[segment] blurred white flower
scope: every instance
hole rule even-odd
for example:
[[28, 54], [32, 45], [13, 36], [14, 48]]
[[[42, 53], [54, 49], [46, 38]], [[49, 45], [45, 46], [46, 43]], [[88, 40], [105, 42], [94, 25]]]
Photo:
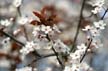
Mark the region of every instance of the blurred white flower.
[[66, 65], [63, 71], [93, 71], [93, 70], [87, 63], [83, 62], [83, 63], [76, 64]]
[[[81, 58], [82, 52], [83, 51], [77, 50], [73, 53], [70, 53], [70, 58], [71, 56], [72, 60], [78, 60]], [[79, 62], [80, 61], [78, 61], [78, 62]]]
[[52, 71], [52, 68], [51, 67], [47, 67], [44, 71]]
[[32, 18], [21, 16], [23, 17], [19, 17], [18, 21], [17, 19], [18, 24], [23, 25], [31, 22], [32, 20]]
[[8, 59], [4, 58], [1, 58], [0, 61], [0, 67], [2, 67], [6, 68], [10, 67], [11, 63]]
[[92, 4], [93, 8], [95, 6], [102, 7], [104, 3], [105, 0], [94, 0], [94, 2]]
[[82, 43], [80, 46], [77, 46], [77, 49], [83, 51], [85, 51], [87, 47], [88, 46], [84, 46], [86, 45]]
[[95, 6], [102, 7], [104, 3], [105, 0], [94, 0], [94, 2], [92, 4], [93, 8]]
[[18, 7], [21, 5], [22, 1], [23, 0], [14, 0], [13, 2], [13, 6]]
[[7, 26], [6, 27], [12, 24], [12, 21], [7, 19], [3, 20], [0, 20], [0, 24], [3, 26]]
[[52, 31], [52, 28], [49, 26], [47, 26], [41, 25], [41, 31], [45, 32], [45, 34], [47, 34]]
[[101, 30], [99, 30], [93, 26], [86, 25], [88, 26], [84, 27], [86, 28], [81, 30], [85, 31], [89, 33], [89, 36], [96, 37], [94, 36], [99, 36], [100, 32], [99, 31]]
[[16, 35], [21, 31], [21, 29], [17, 29], [13, 31], [13, 34]]
[[25, 46], [21, 48], [23, 49], [20, 50], [20, 54], [21, 53], [25, 55], [35, 50], [34, 49], [35, 44], [32, 40], [31, 42], [26, 42]]
[[93, 23], [95, 27], [101, 30], [105, 29], [106, 24], [102, 21], [104, 20], [100, 20], [99, 22], [95, 22]]
[[91, 29], [91, 27], [92, 26], [88, 25], [87, 26], [86, 25], [84, 29], [81, 30], [86, 31], [87, 31]]
[[53, 26], [53, 30], [56, 32], [60, 33], [61, 32], [57, 26], [57, 25], [54, 24]]
[[57, 52], [63, 52], [63, 53], [67, 52], [68, 53], [70, 49], [69, 48], [69, 47], [64, 44], [61, 40], [56, 40], [54, 44], [53, 45], [53, 46]]
[[94, 10], [91, 10], [92, 13], [95, 14], [99, 13], [102, 9], [101, 7], [95, 7]]
[[17, 35], [21, 30], [22, 29], [17, 29], [13, 31], [13, 35]]
[[37, 71], [37, 69], [36, 68], [28, 67], [22, 67], [24, 68], [19, 68], [14, 71]]
[[94, 7], [96, 8], [90, 12], [94, 13], [92, 14], [96, 14], [102, 10], [102, 6], [104, 5], [104, 0], [94, 0], [93, 4], [91, 5]]
[[71, 67], [69, 66], [65, 66], [64, 70], [62, 71], [71, 71]]
[[37, 36], [38, 35], [40, 30], [40, 26], [36, 26], [35, 28], [34, 26], [33, 33], [32, 31], [33, 36]]
[[90, 29], [90, 33], [92, 37], [95, 37], [100, 35], [100, 30], [96, 29], [98, 28], [93, 27]]
[[69, 59], [68, 63], [69, 61], [69, 64], [79, 64], [82, 57], [85, 52], [87, 47], [86, 48], [85, 44], [82, 43], [80, 46], [77, 46], [77, 50], [73, 53], [70, 53]]
[[81, 69], [79, 68], [81, 68], [80, 65], [81, 64], [73, 64], [71, 69], [73, 69], [70, 71], [81, 71]]

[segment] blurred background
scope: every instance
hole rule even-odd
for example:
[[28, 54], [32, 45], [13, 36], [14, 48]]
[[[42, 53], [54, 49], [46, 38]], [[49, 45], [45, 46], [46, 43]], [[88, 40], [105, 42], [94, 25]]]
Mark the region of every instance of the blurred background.
[[[22, 3], [19, 9], [22, 16], [31, 17], [34, 19], [36, 19], [38, 18], [33, 15], [33, 11], [40, 11], [43, 7], [47, 6], [55, 8], [56, 11], [58, 16], [59, 16], [60, 20], [57, 25], [62, 33], [58, 35], [58, 38], [62, 40], [66, 45], [71, 46], [73, 42], [73, 41], [76, 31], [79, 19], [80, 12], [82, 3], [82, 0], [22, 0]], [[6, 39], [7, 37], [6, 37], [1, 34], [0, 35], [0, 71], [13, 71], [16, 69], [14, 68], [19, 68], [30, 63], [35, 57], [32, 53], [28, 54], [23, 62], [22, 60], [21, 62], [21, 58], [19, 54], [19, 49], [21, 48], [18, 44], [11, 40]], [[85, 59], [86, 62], [96, 71], [108, 71], [108, 40], [108, 26], [106, 26], [106, 29], [102, 32], [101, 33], [100, 40], [98, 41], [102, 42], [103, 46], [102, 46], [98, 49], [94, 49], [92, 53], [88, 53]], [[108, 6], [108, 1], [106, 0], [104, 5], [101, 11], [96, 15], [92, 15], [91, 11], [93, 8], [91, 5], [93, 0], [86, 0], [86, 3], [83, 12], [82, 24], [80, 25], [80, 31], [78, 36], [77, 43], [78, 44], [84, 43], [87, 39], [86, 38], [86, 33], [84, 33], [81, 29], [85, 27], [84, 26], [88, 25], [92, 25], [92, 22], [99, 20], [103, 15]], [[23, 27], [17, 23], [16, 19], [18, 19], [18, 9], [12, 5], [13, 1], [14, 0], [0, 0], [0, 20], [8, 19], [13, 18], [15, 19], [13, 23], [8, 27], [5, 28], [4, 31], [10, 34], [13, 35], [14, 30], [16, 30]], [[56, 57], [53, 56], [48, 58], [42, 59], [32, 65], [37, 67], [39, 71], [61, 71], [60, 67], [57, 62]], [[25, 37], [24, 33], [20, 32], [20, 34], [15, 35], [15, 38], [20, 41], [24, 43], [27, 41]], [[29, 37], [29, 41], [30, 40], [34, 39], [32, 38], [30, 33], [32, 29], [32, 26], [30, 25], [25, 25], [25, 28]], [[48, 50], [47, 50], [39, 50], [39, 53], [43, 54], [47, 54], [52, 52]], [[108, 22], [108, 14], [107, 12], [104, 19], [107, 24]], [[3, 26], [0, 25], [0, 30]], [[6, 42], [3, 42], [4, 38], [5, 39]], [[5, 45], [1, 44], [4, 43], [5, 43]]]

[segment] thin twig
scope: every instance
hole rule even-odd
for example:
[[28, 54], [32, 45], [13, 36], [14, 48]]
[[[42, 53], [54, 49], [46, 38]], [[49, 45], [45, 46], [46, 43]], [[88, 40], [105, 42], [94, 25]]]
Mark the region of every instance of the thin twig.
[[105, 16], [108, 11], [108, 7], [105, 11], [105, 12], [101, 18], [101, 20], [103, 20]]
[[64, 66], [60, 59], [59, 58], [58, 54], [52, 46], [52, 49], [54, 53], [55, 54], [58, 61], [62, 68], [64, 68]]
[[91, 39], [86, 49], [84, 54], [81, 59], [80, 62], [81, 63], [86, 55], [89, 48], [92, 42], [92, 39]]
[[85, 4], [85, 1], [87, 0], [83, 0], [83, 1], [80, 13], [80, 17], [77, 28], [76, 32], [73, 43], [72, 47], [70, 51], [71, 53], [74, 49], [74, 45], [75, 46], [78, 35], [79, 34], [80, 26], [82, 22], [83, 12]]
[[[52, 45], [52, 49], [54, 53], [55, 54], [58, 61], [62, 68], [64, 68], [64, 66], [60, 59], [59, 60], [59, 56], [55, 49], [54, 49]], [[48, 37], [46, 37], [50, 42], [51, 40], [48, 34], [46, 36]]]
[[29, 39], [26, 28], [24, 25], [22, 26], [24, 33], [24, 34], [26, 38], [27, 41], [29, 41]]
[[34, 63], [38, 61], [39, 60], [46, 58], [53, 56], [57, 56], [53, 53], [52, 54], [44, 55], [42, 57], [34, 59], [31, 63], [30, 63], [25, 66], [29, 66]]
[[12, 36], [8, 34], [2, 30], [0, 28], [0, 33], [4, 34], [5, 36], [9, 37], [14, 41], [21, 45], [22, 46], [26, 45], [25, 44], [19, 41]]
[[[85, 52], [80, 61], [80, 64], [82, 62], [87, 53], [87, 51], [89, 48], [91, 44], [93, 39], [91, 39], [89, 44]], [[108, 11], [108, 7], [101, 18], [101, 20], [103, 20], [105, 16]]]
[[[28, 42], [29, 40], [26, 29], [24, 25], [23, 24], [23, 28], [25, 36], [27, 40]], [[22, 16], [20, 8], [21, 7], [20, 5], [17, 9], [19, 17], [20, 16]], [[39, 57], [41, 57], [41, 56], [37, 51], [36, 49], [33, 53]]]
[[[8, 34], [2, 30], [0, 28], [0, 33], [1, 33], [10, 38], [14, 41], [21, 45], [21, 46], [25, 46], [25, 44], [21, 42], [14, 37]], [[39, 57], [41, 57], [41, 56], [37, 51], [33, 52]]]

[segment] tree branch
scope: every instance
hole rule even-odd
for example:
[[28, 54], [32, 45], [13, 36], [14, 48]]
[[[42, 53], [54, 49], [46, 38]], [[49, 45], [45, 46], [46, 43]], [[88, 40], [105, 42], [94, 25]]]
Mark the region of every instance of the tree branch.
[[79, 32], [81, 23], [82, 23], [83, 13], [84, 8], [86, 0], [83, 0], [83, 1], [80, 13], [80, 17], [77, 28], [76, 32], [73, 43], [72, 47], [70, 51], [71, 53], [74, 49], [76, 48], [74, 48], [76, 43]]
[[[11, 37], [9, 38], [16, 42], [22, 46], [25, 46], [25, 44], [19, 41], [14, 37], [5, 32], [1, 29], [0, 28], [0, 33], [1, 33], [6, 36], [9, 37]], [[42, 57], [41, 56], [36, 50], [35, 53], [38, 57]]]
[[86, 49], [84, 54], [81, 59], [80, 62], [81, 63], [86, 55], [89, 48], [92, 42], [92, 39], [91, 39]]
[[101, 20], [103, 20], [105, 16], [108, 11], [108, 7], [105, 11], [105, 12], [101, 18]]

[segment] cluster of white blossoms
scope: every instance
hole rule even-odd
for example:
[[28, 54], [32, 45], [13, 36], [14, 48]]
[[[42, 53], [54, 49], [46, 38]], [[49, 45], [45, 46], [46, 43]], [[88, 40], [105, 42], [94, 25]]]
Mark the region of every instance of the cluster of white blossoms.
[[39, 35], [39, 32], [43, 32], [43, 33], [47, 34], [52, 31], [52, 28], [50, 26], [40, 25], [38, 26], [36, 26], [33, 30], [32, 34], [35, 36]]
[[[67, 62], [65, 63], [65, 67], [63, 71], [93, 71], [93, 70], [87, 63], [81, 62], [81, 60], [86, 52], [87, 51], [89, 50], [85, 44], [83, 43], [80, 45], [75, 46], [78, 48], [74, 51], [76, 52], [70, 52], [70, 48], [61, 41], [62, 40], [56, 39], [50, 39], [50, 37], [48, 37], [51, 33], [55, 33], [56, 32], [60, 33], [60, 32], [57, 26], [55, 25], [51, 26], [41, 25], [36, 25], [33, 29], [32, 35], [33, 33], [33, 35], [36, 39], [37, 40], [33, 39], [32, 41], [28, 42], [26, 42], [25, 46], [20, 49], [20, 54], [21, 52], [23, 56], [24, 54], [24, 56], [37, 49], [42, 49], [42, 47], [45, 47], [47, 50], [47, 44], [49, 45], [50, 43], [50, 47], [48, 46], [50, 50], [52, 46], [58, 54], [59, 53], [69, 54], [69, 56], [67, 56]], [[100, 43], [98, 43], [97, 37], [99, 36], [102, 30], [104, 30], [106, 25], [103, 20], [99, 20], [101, 21], [95, 22], [94, 21], [93, 26], [88, 25], [83, 29], [82, 30], [86, 32], [87, 32], [88, 36], [87, 37], [88, 39], [92, 39], [93, 41], [92, 40], [91, 45], [93, 45], [97, 48], [98, 48]], [[102, 7], [104, 4], [104, 0], [97, 0], [91, 5], [96, 9], [92, 10], [93, 15], [94, 14], [97, 14], [100, 10], [101, 12]], [[23, 25], [27, 23], [29, 23], [32, 21], [29, 18], [25, 17], [20, 17], [17, 22], [19, 23], [17, 24]], [[16, 71], [36, 71], [38, 70], [31, 67], [22, 67], [24, 68], [16, 69]], [[13, 4], [15, 7], [19, 7], [21, 4], [22, 0], [14, 0]], [[46, 42], [46, 39], [45, 41], [41, 40], [40, 40], [39, 36], [40, 37], [48, 39]], [[15, 34], [17, 32], [16, 30]], [[52, 40], [50, 41], [48, 41], [48, 40]]]
[[100, 31], [104, 30], [106, 25], [103, 20], [101, 20], [97, 22], [92, 23], [94, 24], [94, 26], [90, 26], [90, 25], [85, 26], [85, 28], [81, 30], [88, 32], [90, 32], [88, 33], [92, 36], [90, 37], [94, 37], [99, 36], [100, 32]]
[[44, 32], [46, 34], [47, 34], [52, 31], [51, 27], [50, 26], [46, 26], [42, 25], [41, 26], [40, 30]]
[[94, 70], [90, 67], [89, 66], [88, 64], [83, 62], [84, 63], [77, 64], [73, 64], [65, 67], [64, 71], [92, 71]]
[[91, 5], [96, 8], [93, 9], [95, 10], [90, 11], [94, 14], [96, 14], [102, 10], [102, 6], [104, 5], [104, 0], [94, 0], [93, 4]]
[[93, 26], [88, 25], [84, 27], [86, 28], [82, 29], [82, 30], [87, 32], [88, 34], [88, 38], [87, 36], [88, 39], [91, 38], [93, 39], [92, 45], [97, 48], [99, 47], [97, 46], [101, 44], [102, 45], [100, 42], [97, 38], [98, 37], [99, 37], [102, 30], [104, 30], [106, 25], [103, 20], [99, 20], [101, 21], [95, 22], [94, 21]]
[[41, 25], [37, 25], [39, 26], [35, 26], [32, 33], [34, 37], [35, 36], [41, 35], [44, 36], [47, 34], [51, 34], [53, 32], [54, 33], [55, 32], [60, 33], [60, 31], [56, 25], [53, 25], [53, 27], [49, 26]]
[[[76, 49], [74, 53], [70, 53], [69, 57], [68, 58], [68, 62], [66, 64], [64, 71], [94, 71], [87, 63], [81, 62], [81, 60], [87, 50], [88, 51], [90, 50], [87, 48], [88, 47], [84, 45], [86, 44], [82, 44], [79, 46], [77, 46], [77, 51]], [[104, 30], [106, 25], [103, 20], [99, 20], [98, 22], [94, 22], [93, 25], [93, 26], [88, 25], [84, 27], [86, 28], [82, 29], [83, 31], [87, 32], [87, 39], [92, 39], [91, 45], [95, 47], [95, 48], [102, 47], [102, 45], [99, 38], [97, 37], [99, 37], [102, 30]], [[101, 9], [104, 3], [104, 0], [98, 0], [94, 1], [94, 2], [92, 6], [96, 8], [93, 10], [92, 11], [93, 14], [97, 14]]]
[[[54, 46], [54, 47], [59, 49], [59, 51], [66, 52], [68, 50], [69, 51], [67, 48], [67, 46], [65, 44], [58, 40], [58, 41], [55, 42], [57, 43], [49, 42], [47, 36], [46, 38], [47, 34], [48, 34], [54, 30], [57, 32], [59, 30], [55, 28], [57, 28], [55, 25], [54, 27], [42, 25], [37, 25], [39, 26], [35, 26], [35, 28], [34, 28], [32, 33], [35, 38], [36, 39], [34, 39], [30, 42], [26, 42], [25, 46], [21, 48], [23, 49], [20, 50], [20, 53], [22, 53], [22, 55], [26, 55], [33, 51], [37, 49], [51, 49], [52, 46]], [[61, 49], [60, 49], [57, 47], [61, 47]], [[42, 40], [42, 39], [46, 39], [47, 40]], [[41, 37], [43, 38], [40, 38]]]
[[24, 68], [19, 68], [14, 71], [37, 71], [37, 69], [36, 68], [28, 67], [22, 67]]
[[0, 20], [0, 25], [5, 26], [6, 27], [11, 25], [12, 23], [13, 18], [8, 19]]
[[84, 45], [86, 44], [82, 44], [78, 46], [77, 45], [77, 49], [74, 53], [70, 53], [70, 54], [68, 58], [68, 62], [66, 64], [64, 71], [93, 71], [91, 67], [89, 67], [89, 65], [83, 62], [81, 64], [80, 61], [84, 54], [87, 48], [88, 47]]
[[101, 30], [105, 29], [106, 24], [105, 24], [103, 20], [98, 21], [100, 22], [95, 22], [93, 23], [96, 28]]
[[69, 53], [70, 50], [68, 46], [64, 44], [61, 40], [57, 39], [59, 40], [55, 40], [55, 43], [53, 45], [54, 49], [58, 52], [65, 53]]
[[26, 42], [25, 46], [21, 48], [23, 49], [20, 50], [20, 54], [21, 53], [24, 55], [26, 55], [31, 52], [34, 51], [34, 50], [36, 46], [36, 44], [32, 41], [30, 42]]
[[85, 52], [87, 47], [86, 48], [85, 44], [81, 44], [80, 46], [77, 46], [77, 50], [73, 53], [70, 53], [70, 55], [69, 60], [70, 58], [69, 62], [72, 64], [80, 63], [80, 61], [82, 57]]

